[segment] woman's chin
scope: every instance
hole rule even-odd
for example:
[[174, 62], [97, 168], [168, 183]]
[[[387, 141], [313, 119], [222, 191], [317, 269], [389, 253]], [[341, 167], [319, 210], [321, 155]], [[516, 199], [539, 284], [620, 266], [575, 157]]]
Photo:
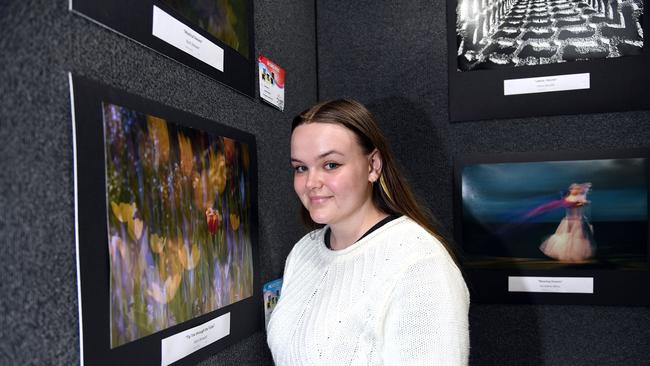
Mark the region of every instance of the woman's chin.
[[310, 216], [313, 221], [318, 224], [326, 225], [329, 221], [327, 216], [314, 212], [310, 212]]

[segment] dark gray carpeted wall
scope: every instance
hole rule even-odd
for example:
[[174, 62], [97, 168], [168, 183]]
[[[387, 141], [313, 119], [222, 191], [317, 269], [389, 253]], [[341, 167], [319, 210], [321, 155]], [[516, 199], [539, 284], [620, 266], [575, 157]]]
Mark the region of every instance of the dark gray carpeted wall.
[[[467, 152], [544, 151], [646, 146], [650, 145], [649, 112], [642, 112], [534, 118], [449, 124], [447, 120], [447, 98], [445, 5], [441, 0], [408, 2], [318, 1], [318, 39], [319, 73], [316, 69], [314, 5], [312, 1], [255, 2], [256, 48], [286, 68], [288, 74], [286, 112], [281, 112], [236, 93], [206, 77], [68, 12], [67, 1], [14, 1], [3, 2], [0, 17], [0, 233], [0, 364], [78, 364], [78, 342], [70, 111], [67, 75], [68, 70], [182, 110], [254, 133], [258, 140], [261, 280], [266, 281], [280, 276], [287, 252], [303, 231], [285, 200], [292, 195], [290, 171], [287, 167], [289, 118], [316, 100], [318, 79], [322, 98], [348, 95], [366, 102], [380, 119], [404, 168], [417, 190], [447, 227], [451, 228], [451, 162], [454, 155]], [[471, 315], [473, 364], [613, 364], [648, 364], [650, 344], [650, 311], [646, 308], [609, 307], [473, 305]], [[206, 365], [271, 364], [263, 332], [258, 333], [202, 363]]]
[[[350, 1], [322, 0], [317, 2], [319, 89], [321, 99], [349, 96], [366, 103], [378, 118], [407, 174], [418, 193], [450, 231], [452, 227], [452, 164], [454, 156], [470, 152], [552, 151], [650, 146], [650, 111], [481, 121], [450, 124], [448, 120], [446, 19], [446, 4], [443, 0], [389, 1]], [[470, 312], [471, 332], [471, 365], [647, 365], [650, 359], [650, 308], [638, 307], [473, 305]]]
[[[255, 2], [255, 34], [257, 50], [275, 61], [287, 70], [286, 109], [282, 112], [244, 96], [190, 69], [69, 12], [67, 1], [9, 1], [0, 5], [0, 188], [0, 342], [0, 365], [71, 365], [79, 363], [79, 350], [74, 229], [71, 115], [67, 71], [72, 72], [185, 111], [253, 133], [257, 136], [259, 169], [260, 265], [262, 283], [281, 276], [285, 258], [292, 245], [304, 231], [299, 221], [292, 189], [288, 139], [291, 117], [317, 100], [314, 2], [309, 1]], [[260, 332], [205, 361], [205, 365], [222, 365], [271, 364], [264, 333]]]

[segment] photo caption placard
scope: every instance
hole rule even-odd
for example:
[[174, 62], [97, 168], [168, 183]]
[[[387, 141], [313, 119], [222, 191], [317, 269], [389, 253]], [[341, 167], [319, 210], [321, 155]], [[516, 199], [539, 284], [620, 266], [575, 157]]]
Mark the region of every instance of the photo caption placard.
[[593, 277], [539, 277], [517, 276], [508, 276], [508, 292], [540, 292], [563, 293], [582, 293], [593, 294]]
[[165, 12], [156, 6], [153, 6], [153, 11], [152, 34], [160, 39], [206, 63], [222, 72], [224, 71], [224, 50], [218, 46]]
[[166, 366], [184, 357], [225, 337], [230, 334], [230, 313], [226, 313], [210, 321], [161, 340], [161, 365]]
[[578, 74], [555, 75], [539, 77], [515, 79], [504, 80], [504, 95], [515, 95], [537, 93], [553, 92], [586, 89], [590, 88], [590, 73], [580, 73]]

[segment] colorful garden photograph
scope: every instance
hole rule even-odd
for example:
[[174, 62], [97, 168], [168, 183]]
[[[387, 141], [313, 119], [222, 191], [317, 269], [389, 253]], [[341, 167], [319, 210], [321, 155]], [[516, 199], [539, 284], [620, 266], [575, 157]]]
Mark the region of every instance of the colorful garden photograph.
[[103, 107], [109, 264], [110, 268], [110, 310], [111, 348], [125, 344], [252, 296], [253, 292], [253, 257], [251, 239], [251, 168], [251, 152], [248, 145], [230, 138], [191, 128], [120, 106], [104, 103]]
[[243, 56], [248, 59], [249, 57], [247, 1], [219, 0], [163, 0], [164, 3], [171, 7], [184, 17], [240, 53]]

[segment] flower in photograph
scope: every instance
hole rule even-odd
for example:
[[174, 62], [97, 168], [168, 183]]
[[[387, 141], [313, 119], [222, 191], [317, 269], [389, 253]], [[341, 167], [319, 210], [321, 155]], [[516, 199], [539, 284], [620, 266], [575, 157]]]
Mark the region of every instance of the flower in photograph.
[[219, 226], [221, 218], [219, 212], [215, 210], [212, 208], [208, 208], [206, 211], [206, 217], [208, 228], [209, 233], [214, 235], [216, 232]]
[[118, 236], [115, 235], [110, 238], [109, 245], [109, 254], [114, 268], [120, 268], [130, 273], [132, 265], [131, 264], [131, 259], [126, 245], [122, 239]]
[[200, 259], [200, 249], [196, 243], [192, 243], [191, 250], [189, 245], [180, 245], [178, 249], [178, 258], [180, 262], [184, 269], [188, 270], [193, 270], [197, 265]]
[[224, 137], [223, 139], [224, 147], [224, 151], [226, 158], [227, 162], [230, 164], [234, 163], [233, 162], [235, 150], [235, 141], [232, 139]]
[[209, 156], [209, 177], [210, 185], [216, 188], [217, 191], [221, 194], [225, 190], [226, 180], [226, 176], [225, 159], [223, 154], [219, 153], [215, 154], [211, 148]]
[[182, 246], [183, 238], [179, 238], [175, 240], [169, 239], [165, 239], [165, 244], [163, 250], [159, 252], [158, 269], [159, 278], [163, 279], [175, 275], [182, 276], [183, 268], [178, 255], [179, 250]]
[[214, 188], [210, 186], [208, 180], [208, 176], [205, 169], [203, 172], [199, 173], [195, 171], [193, 175], [192, 183], [194, 203], [197, 208], [204, 209], [212, 205], [215, 197]]
[[230, 225], [233, 231], [237, 231], [240, 225], [240, 220], [239, 215], [235, 214], [236, 213], [231, 213], [229, 216], [230, 221]]
[[162, 253], [162, 252], [165, 247], [166, 242], [166, 238], [160, 236], [156, 234], [152, 234], [150, 237], [149, 242], [150, 247], [152, 251], [153, 252], [158, 254]]
[[169, 135], [167, 126], [167, 122], [163, 119], [153, 116], [147, 115], [146, 119], [148, 128], [149, 137], [153, 145], [153, 159], [154, 167], [157, 169], [160, 164], [168, 163], [169, 159], [170, 149]]
[[166, 304], [170, 302], [175, 296], [180, 284], [181, 280], [181, 275], [175, 272], [165, 279], [164, 283], [162, 284], [155, 282], [151, 282], [146, 290], [147, 294], [151, 297], [157, 302], [162, 304]]
[[220, 194], [224, 192], [226, 180], [225, 159], [222, 153], [216, 154], [211, 148], [208, 157], [208, 167], [200, 173], [195, 171], [193, 174], [192, 185], [194, 197], [194, 204], [201, 209], [206, 209], [213, 206], [216, 194]]
[[179, 147], [180, 163], [181, 171], [184, 176], [190, 176], [192, 172], [193, 166], [193, 154], [192, 149], [191, 140], [182, 133], [179, 133], [178, 136]]
[[118, 220], [122, 223], [127, 223], [127, 230], [132, 239], [136, 240], [136, 241], [140, 239], [142, 235], [144, 225], [143, 221], [135, 216], [137, 209], [135, 203], [116, 203], [112, 201], [111, 204], [112, 211]]
[[133, 213], [136, 208], [135, 203], [117, 203], [111, 200], [111, 208], [114, 215], [115, 215], [119, 222], [124, 223], [133, 218]]
[[127, 226], [128, 231], [132, 238], [133, 239], [137, 241], [142, 237], [143, 230], [144, 224], [142, 220], [138, 218], [133, 217], [132, 219], [128, 221]]

